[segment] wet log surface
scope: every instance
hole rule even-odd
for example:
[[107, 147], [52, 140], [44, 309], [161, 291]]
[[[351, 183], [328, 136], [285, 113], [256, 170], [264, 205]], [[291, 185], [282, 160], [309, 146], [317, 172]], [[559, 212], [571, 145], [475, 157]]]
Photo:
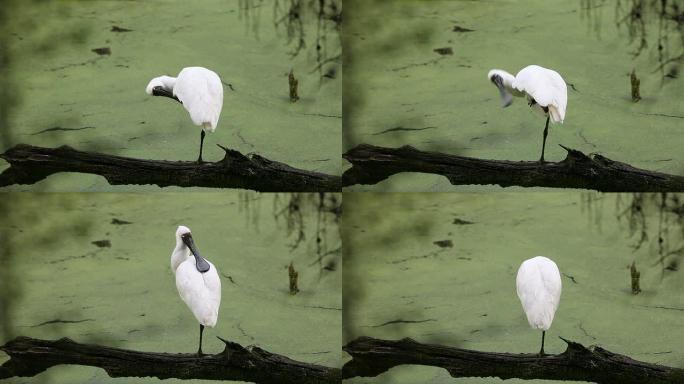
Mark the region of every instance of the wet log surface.
[[452, 377], [498, 377], [505, 380], [512, 378], [594, 382], [602, 384], [644, 384], [684, 383], [684, 369], [664, 366], [634, 360], [630, 357], [614, 353], [597, 346], [588, 348], [578, 343], [563, 339], [567, 344], [567, 349], [561, 354], [553, 355], [523, 354], [484, 352], [431, 344], [423, 344], [408, 338], [395, 341], [376, 339], [368, 337], [360, 337], [347, 344], [343, 349], [353, 357], [342, 367], [342, 377], [346, 379], [357, 376], [374, 377], [379, 375], [393, 367], [406, 364], [440, 367], [446, 369]]
[[18, 337], [4, 345], [0, 349], [9, 355], [10, 359], [0, 366], [0, 379], [19, 376], [32, 377], [53, 366], [64, 364], [71, 364], [98, 367], [104, 369], [110, 377], [156, 377], [160, 379], [174, 378], [183, 379], [232, 380], [266, 384], [278, 383], [299, 384], [340, 383], [340, 369], [295, 361], [287, 357], [269, 352], [257, 347], [246, 348], [236, 343], [221, 339], [225, 344], [224, 351], [215, 355], [180, 354], [136, 351], [91, 344], [83, 344], [64, 338], [55, 341], [35, 339], [27, 337]]
[[443, 175], [454, 185], [469, 185], [473, 184], [486, 185], [493, 184], [502, 186], [541, 187], [587, 189], [610, 192], [659, 192], [684, 191], [684, 176], [673, 175], [636, 168], [628, 164], [612, 160], [599, 154], [587, 155], [579, 151], [564, 147], [568, 151], [565, 160], [557, 162], [491, 160], [424, 151], [408, 146], [397, 148], [388, 148], [362, 144], [345, 153], [343, 157], [353, 166], [343, 173], [342, 180], [343, 187], [358, 184], [375, 184], [395, 174], [403, 172], [416, 172]]
[[270, 160], [255, 154], [248, 157], [237, 151], [222, 147], [225, 152], [224, 158], [218, 162], [171, 161], [139, 159], [77, 150], [67, 146], [48, 148], [19, 144], [0, 155], [11, 166], [0, 174], [0, 186], [7, 186], [15, 184], [33, 184], [53, 174], [63, 172], [73, 172], [93, 174], [102, 176], [112, 185], [138, 185], [153, 184], [162, 187], [170, 186], [224, 188], [237, 188], [268, 192], [327, 192], [340, 191], [342, 179], [338, 176], [319, 173], [295, 168], [283, 163]]

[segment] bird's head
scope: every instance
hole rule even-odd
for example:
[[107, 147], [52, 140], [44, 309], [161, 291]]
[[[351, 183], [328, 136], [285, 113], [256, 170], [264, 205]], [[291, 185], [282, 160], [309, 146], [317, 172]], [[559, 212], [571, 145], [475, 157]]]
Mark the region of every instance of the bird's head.
[[190, 234], [191, 232], [189, 228], [181, 225], [182, 226], [178, 226], [176, 233], [176, 237], [180, 237], [186, 234]]
[[505, 71], [498, 69], [493, 69], [488, 72], [488, 79], [499, 89], [502, 100], [502, 105], [504, 108], [508, 106], [512, 103], [512, 93], [516, 93], [513, 88], [513, 84], [515, 77], [509, 73]]
[[194, 257], [196, 262], [196, 268], [199, 272], [203, 273], [207, 272], [210, 268], [209, 264], [200, 254], [193, 240], [191, 232], [189, 228], [184, 226], [178, 226], [176, 233], [177, 240], [179, 240], [187, 246], [191, 253]]
[[146, 88], [146, 93], [150, 95], [154, 94], [153, 93], [153, 89], [156, 87], [163, 87], [163, 84], [160, 78], [153, 78], [148, 84]]
[[164, 75], [164, 76], [155, 77], [149, 82], [146, 88], [146, 94], [152, 95], [155, 88], [159, 87], [163, 90], [169, 92], [173, 92], [173, 88], [175, 84], [176, 78]]

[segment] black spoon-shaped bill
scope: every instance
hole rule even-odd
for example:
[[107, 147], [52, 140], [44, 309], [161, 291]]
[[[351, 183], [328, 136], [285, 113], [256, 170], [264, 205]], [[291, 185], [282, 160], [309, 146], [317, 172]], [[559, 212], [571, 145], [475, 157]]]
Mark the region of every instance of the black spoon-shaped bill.
[[502, 100], [502, 107], [507, 107], [512, 104], [512, 96], [504, 87], [502, 78], [498, 75], [494, 75], [491, 79], [492, 83], [499, 89]]
[[183, 241], [188, 247], [195, 258], [196, 262], [196, 267], [199, 272], [203, 273], [207, 272], [210, 268], [209, 263], [203, 258], [201, 256], [198, 250], [190, 233], [187, 233], [181, 236]]

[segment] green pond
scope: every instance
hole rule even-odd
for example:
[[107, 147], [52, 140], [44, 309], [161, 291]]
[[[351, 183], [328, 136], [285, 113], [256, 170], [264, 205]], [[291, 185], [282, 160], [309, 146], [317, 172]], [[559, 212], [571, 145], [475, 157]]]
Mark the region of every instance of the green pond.
[[[565, 344], [559, 337], [590, 345], [595, 345], [643, 361], [684, 368], [682, 315], [684, 308], [684, 271], [664, 271], [657, 263], [657, 210], [644, 210], [650, 239], [636, 251], [632, 248], [639, 236], [630, 236], [628, 220], [616, 220], [616, 212], [625, 208], [630, 196], [570, 193], [422, 194], [405, 193], [386, 194], [345, 194], [342, 233], [344, 248], [344, 279], [343, 344], [361, 336], [389, 339], [413, 338], [417, 341], [490, 352], [535, 353], [539, 351], [541, 333], [529, 327], [516, 293], [515, 281], [517, 270], [523, 260], [539, 255], [547, 256], [556, 262], [562, 274], [563, 293], [554, 321], [546, 336], [545, 352], [555, 354], [565, 351]], [[376, 378], [354, 378], [349, 383], [497, 383], [505, 381], [492, 378], [452, 378], [441, 368], [405, 365], [396, 367]], [[641, 294], [631, 294], [629, 265], [634, 261], [641, 274]], [[675, 248], [681, 246], [681, 227], [671, 225], [665, 240]], [[505, 383], [522, 383], [531, 381], [509, 380]]]
[[[217, 327], [204, 330], [204, 353], [219, 353], [224, 345], [216, 336], [246, 345], [253, 345], [301, 361], [329, 366], [339, 366], [341, 351], [341, 269], [322, 270], [317, 263], [311, 236], [318, 223], [325, 229], [322, 241], [332, 249], [340, 245], [337, 227], [318, 220], [316, 210], [302, 208], [302, 223], [306, 238], [296, 249], [290, 248], [296, 236], [289, 232], [284, 215], [274, 220], [274, 211], [289, 199], [285, 194], [198, 193], [130, 194], [77, 193], [71, 194], [16, 193], [3, 195], [3, 202], [10, 202], [13, 211], [0, 225], [9, 242], [3, 244], [2, 292], [11, 304], [3, 309], [5, 342], [17, 335], [48, 339], [68, 337], [80, 342], [101, 344], [142, 351], [193, 353], [197, 350], [198, 323], [178, 294], [170, 265], [170, 256], [175, 244], [175, 229], [180, 224], [190, 227], [199, 251], [216, 266], [221, 275], [222, 297]], [[7, 383], [87, 383], [113, 381], [99, 368], [79, 366], [56, 366], [33, 378], [9, 379]], [[299, 294], [289, 295], [287, 267], [292, 261], [299, 274]], [[119, 378], [116, 383], [160, 382], [156, 379]], [[109, 245], [99, 247], [92, 242], [107, 240]], [[8, 359], [0, 351], [0, 365]], [[13, 249], [9, 257], [7, 247]]]
[[[600, 153], [609, 158], [651, 170], [684, 175], [684, 158], [680, 155], [684, 142], [683, 105], [684, 84], [681, 79], [663, 78], [657, 70], [657, 19], [653, 16], [647, 27], [649, 46], [636, 60], [632, 55], [636, 45], [630, 45], [626, 31], [615, 27], [615, 1], [598, 2], [533, 0], [527, 1], [397, 1], [371, 2], [345, 1], [344, 49], [345, 61], [343, 152], [361, 143], [390, 147], [409, 145], [421, 149], [488, 159], [537, 160], [540, 154], [544, 120], [527, 106], [525, 100], [516, 98], [510, 107], [502, 109], [498, 90], [486, 78], [491, 68], [503, 69], [514, 74], [527, 65], [536, 64], [557, 70], [572, 87], [568, 87], [568, 106], [564, 125], [550, 125], [546, 151], [546, 161], [560, 161], [567, 154], [558, 144], [590, 153]], [[497, 186], [452, 186], [444, 176], [406, 173], [393, 176], [373, 186], [353, 186], [350, 190], [399, 191], [485, 191], [502, 190]], [[629, 74], [634, 68], [641, 81], [641, 102], [631, 102]], [[675, 32], [670, 37], [672, 57], [679, 54], [674, 47], [680, 36]], [[448, 47], [454, 53], [442, 55], [433, 50]], [[592, 3], [590, 10], [583, 10], [582, 3]]]
[[[12, 64], [8, 73], [15, 94], [4, 96], [20, 103], [9, 111], [9, 140], [6, 135], [2, 150], [19, 143], [50, 147], [68, 145], [78, 149], [147, 159], [192, 161], [198, 158], [200, 129], [193, 125], [188, 113], [180, 104], [168, 98], [147, 96], [144, 89], [151, 78], [165, 74], [175, 76], [183, 67], [200, 66], [212, 69], [221, 76], [224, 85], [224, 104], [216, 132], [207, 135], [204, 148], [204, 161], [218, 161], [224, 156], [217, 143], [244, 153], [252, 153], [299, 168], [339, 175], [341, 160], [341, 71], [324, 78], [316, 69], [315, 40], [317, 28], [316, 16], [302, 11], [304, 48], [292, 57], [299, 34], [288, 40], [287, 23], [273, 24], [287, 10], [285, 2], [268, 1], [119, 1], [31, 2], [21, 0], [7, 10], [10, 20], [4, 28]], [[14, 186], [8, 190], [61, 191], [157, 191], [157, 186], [109, 186], [102, 177], [82, 174], [57, 174], [32, 186]], [[291, 103], [289, 97], [288, 74], [291, 69], [299, 81], [299, 102]], [[329, 30], [324, 46], [330, 57], [340, 50], [337, 36]], [[99, 55], [91, 50], [108, 47], [111, 54]], [[0, 171], [9, 165], [0, 159]], [[121, 32], [112, 31], [113, 27], [130, 30]], [[334, 61], [323, 70], [337, 67]]]

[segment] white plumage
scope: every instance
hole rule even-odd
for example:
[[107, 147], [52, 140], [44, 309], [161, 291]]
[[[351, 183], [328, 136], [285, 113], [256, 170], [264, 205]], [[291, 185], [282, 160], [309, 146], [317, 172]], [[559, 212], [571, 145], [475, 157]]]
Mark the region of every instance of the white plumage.
[[[175, 274], [176, 286], [181, 297], [200, 324], [200, 345], [197, 353], [201, 354], [202, 334], [204, 326], [212, 327], [216, 325], [221, 298], [221, 284], [217, 269], [212, 263], [201, 257], [192, 239], [190, 229], [184, 226], [179, 226], [176, 232], [176, 245], [171, 257], [171, 267]], [[199, 270], [209, 267], [204, 273]]]
[[557, 265], [551, 260], [543, 256], [539, 256], [526, 260], [522, 263], [517, 273], [516, 284], [517, 293], [530, 326], [535, 329], [543, 330], [541, 354], [543, 354], [544, 333], [550, 328], [559, 304], [562, 288], [561, 276]]
[[182, 103], [184, 107], [189, 113], [194, 124], [202, 128], [200, 153], [199, 162], [201, 160], [204, 132], [215, 132], [223, 105], [223, 89], [221, 80], [215, 72], [202, 67], [188, 67], [182, 69], [177, 78], [166, 76], [154, 77], [147, 85], [146, 92], [151, 95], [160, 95], [175, 98]]
[[504, 107], [509, 106], [512, 102], [512, 96], [521, 97], [526, 97], [529, 105], [547, 118], [544, 134], [542, 153], [540, 161], [544, 162], [544, 152], [549, 120], [554, 123], [564, 123], [567, 105], [567, 84], [558, 72], [536, 65], [529, 65], [518, 72], [515, 77], [508, 72], [498, 69], [489, 70], [488, 77], [499, 89]]

